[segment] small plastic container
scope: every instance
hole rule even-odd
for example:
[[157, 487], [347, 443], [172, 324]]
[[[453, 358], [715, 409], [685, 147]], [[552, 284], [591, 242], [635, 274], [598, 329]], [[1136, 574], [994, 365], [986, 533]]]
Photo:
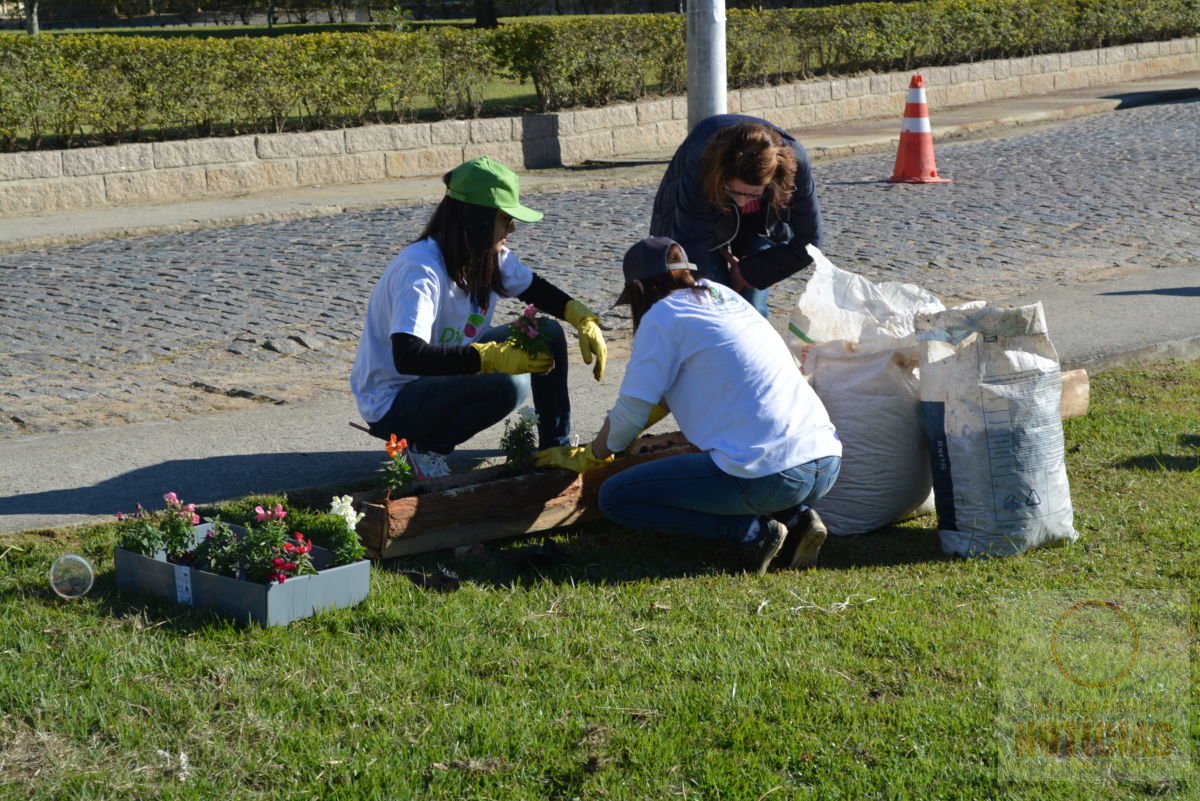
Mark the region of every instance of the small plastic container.
[[52, 565], [49, 572], [49, 578], [50, 586], [56, 594], [65, 599], [77, 599], [87, 594], [94, 582], [94, 571], [90, 563], [82, 557], [72, 554], [67, 554], [57, 558]]

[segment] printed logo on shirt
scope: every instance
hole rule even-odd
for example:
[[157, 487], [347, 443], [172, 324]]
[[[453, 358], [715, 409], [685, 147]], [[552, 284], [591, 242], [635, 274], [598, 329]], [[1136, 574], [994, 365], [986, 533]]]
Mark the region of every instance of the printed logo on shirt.
[[473, 338], [478, 335], [480, 328], [483, 324], [485, 319], [483, 315], [477, 313], [473, 313], [467, 317], [468, 323], [464, 326], [463, 333], [468, 337]]
[[710, 285], [709, 290], [710, 298], [716, 307], [725, 304], [728, 300], [716, 287], [715, 285]]
[[487, 307], [479, 308], [472, 304], [472, 312], [468, 315], [466, 323], [461, 330], [448, 326], [443, 329], [438, 339], [438, 344], [446, 345], [461, 344], [465, 337], [472, 341], [479, 334], [484, 323]]

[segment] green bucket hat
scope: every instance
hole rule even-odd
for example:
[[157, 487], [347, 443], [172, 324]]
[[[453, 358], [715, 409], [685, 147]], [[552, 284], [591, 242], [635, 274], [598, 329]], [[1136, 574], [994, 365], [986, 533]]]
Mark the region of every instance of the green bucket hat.
[[519, 178], [513, 171], [485, 156], [466, 161], [451, 172], [447, 193], [449, 197], [468, 203], [502, 210], [518, 221], [533, 222], [543, 219], [544, 214], [519, 204]]

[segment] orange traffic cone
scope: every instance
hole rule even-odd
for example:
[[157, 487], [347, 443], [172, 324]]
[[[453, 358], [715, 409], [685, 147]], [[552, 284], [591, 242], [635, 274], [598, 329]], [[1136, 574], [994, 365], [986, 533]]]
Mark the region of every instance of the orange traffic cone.
[[949, 182], [949, 179], [939, 178], [937, 173], [923, 79], [922, 75], [914, 75], [910, 83], [893, 175], [888, 181], [918, 183]]

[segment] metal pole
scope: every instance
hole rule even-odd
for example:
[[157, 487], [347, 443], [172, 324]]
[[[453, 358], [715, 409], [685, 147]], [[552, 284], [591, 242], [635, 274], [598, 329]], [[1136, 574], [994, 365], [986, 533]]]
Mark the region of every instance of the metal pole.
[[688, 56], [687, 77], [688, 101], [688, 124], [689, 130], [709, 115], [726, 113], [726, 98], [725, 0], [687, 0], [688, 4], [686, 35]]

